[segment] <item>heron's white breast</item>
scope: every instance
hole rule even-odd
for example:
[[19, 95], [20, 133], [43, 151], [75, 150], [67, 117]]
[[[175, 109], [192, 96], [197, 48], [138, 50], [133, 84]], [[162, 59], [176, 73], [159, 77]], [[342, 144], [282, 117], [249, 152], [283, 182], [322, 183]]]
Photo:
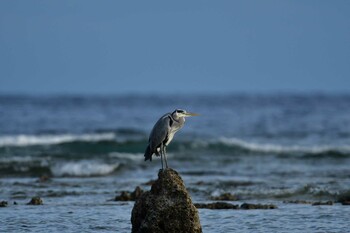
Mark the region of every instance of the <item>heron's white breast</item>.
[[166, 143], [166, 146], [168, 146], [168, 145], [172, 140], [176, 132], [175, 130], [174, 132], [170, 132], [168, 135], [168, 139]]

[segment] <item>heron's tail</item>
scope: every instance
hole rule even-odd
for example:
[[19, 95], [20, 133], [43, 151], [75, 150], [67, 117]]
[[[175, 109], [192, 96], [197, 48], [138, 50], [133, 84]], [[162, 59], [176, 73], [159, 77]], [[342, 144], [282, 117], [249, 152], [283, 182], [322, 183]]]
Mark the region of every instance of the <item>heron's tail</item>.
[[152, 161], [152, 155], [153, 153], [151, 151], [150, 146], [147, 146], [144, 156], [145, 157], [145, 161], [149, 160]]

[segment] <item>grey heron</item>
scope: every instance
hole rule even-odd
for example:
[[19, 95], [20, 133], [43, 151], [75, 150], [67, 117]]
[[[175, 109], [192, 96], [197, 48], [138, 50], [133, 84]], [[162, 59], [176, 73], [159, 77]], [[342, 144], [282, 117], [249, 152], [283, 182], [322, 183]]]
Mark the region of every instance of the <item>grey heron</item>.
[[157, 121], [152, 130], [149, 137], [149, 143], [147, 147], [144, 155], [145, 161], [149, 160], [152, 161], [152, 155], [155, 154], [158, 156], [161, 156], [161, 160], [162, 168], [163, 170], [163, 158], [165, 161], [166, 168], [168, 168], [166, 153], [166, 148], [172, 140], [176, 132], [181, 129], [184, 125], [185, 121], [185, 117], [196, 116], [199, 114], [187, 112], [181, 109], [177, 109], [171, 113], [167, 113], [164, 115]]

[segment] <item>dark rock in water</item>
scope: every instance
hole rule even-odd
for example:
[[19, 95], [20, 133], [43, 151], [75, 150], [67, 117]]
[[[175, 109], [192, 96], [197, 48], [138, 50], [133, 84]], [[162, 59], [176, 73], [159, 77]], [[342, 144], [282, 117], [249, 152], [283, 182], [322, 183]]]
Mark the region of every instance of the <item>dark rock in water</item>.
[[1, 201], [0, 203], [0, 207], [7, 207], [8, 203], [7, 201]]
[[313, 202], [304, 200], [291, 200], [289, 201], [283, 201], [283, 203], [292, 204], [313, 204]]
[[17, 205], [18, 204], [15, 200], [13, 203], [13, 205]]
[[302, 200], [296, 200], [292, 201], [284, 201], [284, 203], [300, 204], [310, 204], [315, 206], [318, 205], [333, 205], [333, 201], [317, 202], [308, 201]]
[[272, 204], [262, 205], [264, 204], [255, 204], [243, 203], [240, 207], [240, 209], [277, 209], [277, 206], [276, 206]]
[[277, 209], [277, 206], [270, 204], [266, 205], [260, 204], [252, 204], [244, 203], [240, 206], [225, 202], [215, 202], [213, 203], [197, 203], [194, 205], [198, 208], [213, 209], [245, 209], [243, 210], [252, 209]]
[[225, 202], [216, 202], [212, 203], [197, 203], [194, 205], [198, 208], [211, 209], [239, 209], [239, 206], [237, 205], [232, 204]]
[[131, 199], [131, 193], [127, 191], [122, 191], [120, 195], [115, 197], [114, 200], [115, 201], [130, 201]]
[[120, 195], [115, 197], [114, 200], [115, 201], [134, 201], [138, 199], [142, 194], [144, 192], [138, 185], [133, 192], [123, 191], [122, 191]]
[[339, 202], [343, 204], [344, 205], [349, 205], [350, 201], [350, 191], [343, 193], [338, 196], [338, 198], [337, 202]]
[[26, 204], [29, 205], [42, 205], [43, 203], [42, 199], [39, 197], [33, 197], [29, 203]]
[[154, 184], [156, 180], [152, 180], [154, 179], [150, 180], [147, 182], [143, 184], [145, 185], [150, 185], [150, 186]]
[[230, 193], [224, 193], [219, 196], [212, 196], [211, 198], [212, 200], [216, 200], [221, 201], [221, 200], [232, 201], [236, 201], [240, 199], [236, 196]]
[[51, 180], [50, 176], [46, 175], [43, 175], [39, 177], [36, 181], [38, 183], [44, 183], [50, 181], [51, 181]]
[[136, 200], [140, 198], [140, 197], [144, 192], [138, 185], [133, 192], [131, 194], [132, 199]]
[[160, 232], [175, 233], [183, 232], [190, 233], [197, 233], [202, 232], [198, 212], [196, 208], [192, 203], [190, 196], [184, 185], [183, 181], [177, 172], [171, 169], [167, 169], [163, 170], [160, 170], [158, 174], [158, 178], [152, 186], [150, 191], [146, 191], [135, 203], [132, 212], [131, 223], [132, 221], [132, 232], [135, 233], [147, 232], [151, 233], [162, 233]]
[[315, 206], [318, 205], [333, 205], [333, 201], [327, 201], [325, 202], [314, 202], [311, 204]]

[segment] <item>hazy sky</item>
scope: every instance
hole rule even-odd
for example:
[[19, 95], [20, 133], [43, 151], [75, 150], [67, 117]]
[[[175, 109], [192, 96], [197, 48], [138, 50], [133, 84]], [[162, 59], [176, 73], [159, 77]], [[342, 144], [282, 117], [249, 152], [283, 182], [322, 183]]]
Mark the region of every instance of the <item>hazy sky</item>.
[[319, 1], [194, 1], [74, 1], [0, 0], [0, 93], [90, 93], [94, 94], [156, 92], [162, 93], [189, 92], [236, 92], [309, 91], [350, 92], [350, 1]]

